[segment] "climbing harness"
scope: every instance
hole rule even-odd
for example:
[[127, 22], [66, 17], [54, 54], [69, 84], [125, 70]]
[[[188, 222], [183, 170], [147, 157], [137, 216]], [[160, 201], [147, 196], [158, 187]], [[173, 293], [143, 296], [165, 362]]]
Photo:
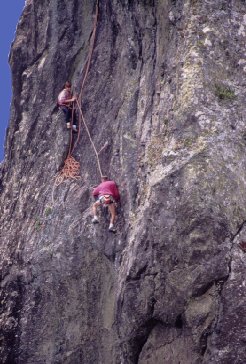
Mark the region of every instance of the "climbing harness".
[[[69, 150], [62, 169], [58, 173], [55, 178], [55, 185], [57, 186], [61, 184], [65, 180], [69, 178], [72, 179], [80, 179], [79, 173], [80, 167], [79, 161], [78, 163], [72, 155], [72, 154], [80, 138], [81, 122], [82, 121], [87, 133], [95, 154], [99, 171], [101, 177], [103, 176], [99, 158], [99, 153], [103, 150], [105, 146], [98, 152], [92, 139], [82, 111], [82, 107], [79, 105], [82, 105], [82, 94], [85, 83], [89, 70], [94, 47], [98, 20], [99, 8], [99, 0], [97, 0], [96, 7], [96, 12], [94, 21], [93, 30], [90, 39], [90, 43], [89, 52], [82, 72], [83, 76], [81, 83], [81, 87], [79, 95], [76, 101], [77, 107], [80, 113], [79, 115], [78, 130], [77, 137], [72, 147], [73, 135], [73, 131], [71, 127], [70, 135]], [[73, 122], [75, 106], [73, 102], [72, 111], [72, 125]]]
[[108, 195], [103, 195], [99, 197], [99, 199], [100, 203], [104, 205], [108, 205], [114, 203], [115, 203], [115, 202], [114, 198], [110, 195], [106, 194]]

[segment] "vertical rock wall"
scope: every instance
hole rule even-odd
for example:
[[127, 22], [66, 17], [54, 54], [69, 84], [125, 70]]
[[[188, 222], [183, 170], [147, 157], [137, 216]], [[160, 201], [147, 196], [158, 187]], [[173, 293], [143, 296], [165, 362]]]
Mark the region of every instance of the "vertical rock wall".
[[84, 127], [73, 154], [81, 167], [81, 179], [66, 181], [56, 187], [55, 176], [62, 166], [68, 150], [69, 138], [63, 116], [56, 107], [57, 95], [67, 78], [72, 81], [75, 93], [80, 91], [82, 72], [88, 53], [96, 6], [96, 1], [86, 0], [61, 1], [55, 0], [27, 0], [10, 54], [13, 84], [11, 118], [6, 138], [5, 159], [1, 166], [0, 224], [1, 252], [1, 342], [0, 357], [2, 363], [39, 364], [43, 363], [84, 364], [94, 363], [187, 364], [204, 363], [237, 364], [246, 362], [245, 337], [245, 256], [237, 244], [246, 239], [245, 224], [246, 209], [245, 106], [245, 69], [246, 10], [244, 1], [154, 0], [99, 0], [99, 15], [95, 45], [90, 70], [84, 87], [82, 107], [89, 130], [100, 155], [101, 169], [119, 184], [122, 203], [118, 206], [117, 233], [113, 235], [107, 231], [108, 223], [107, 211], [100, 211], [100, 226], [92, 226], [90, 207], [92, 203], [91, 190], [100, 177], [94, 152]]

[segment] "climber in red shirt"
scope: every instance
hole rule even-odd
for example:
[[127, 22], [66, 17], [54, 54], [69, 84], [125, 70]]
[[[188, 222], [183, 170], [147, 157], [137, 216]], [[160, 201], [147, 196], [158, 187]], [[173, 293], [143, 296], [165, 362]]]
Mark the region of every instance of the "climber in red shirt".
[[109, 229], [109, 231], [114, 232], [115, 232], [114, 223], [116, 215], [116, 202], [119, 201], [120, 197], [119, 192], [117, 186], [115, 182], [111, 180], [108, 180], [107, 176], [102, 176], [101, 179], [102, 182], [95, 188], [94, 189], [92, 193], [95, 198], [97, 198], [97, 201], [93, 204], [92, 208], [93, 216], [92, 223], [97, 224], [95, 223], [99, 223], [99, 221], [97, 215], [97, 207], [101, 205], [106, 206], [107, 206], [111, 215]]
[[73, 112], [73, 131], [77, 132], [77, 126], [76, 113], [74, 109], [74, 112], [72, 110], [72, 105], [75, 100], [76, 102], [76, 97], [72, 95], [71, 88], [71, 84], [68, 80], [64, 85], [64, 89], [59, 93], [57, 101], [58, 106], [59, 106], [64, 113], [67, 126], [67, 129], [71, 129], [71, 125], [70, 121], [72, 118], [72, 112]]

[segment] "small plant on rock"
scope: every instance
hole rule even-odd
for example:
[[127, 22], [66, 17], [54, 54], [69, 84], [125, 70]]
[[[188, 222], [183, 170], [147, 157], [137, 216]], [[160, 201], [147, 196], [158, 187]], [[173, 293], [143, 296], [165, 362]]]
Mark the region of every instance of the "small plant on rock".
[[216, 84], [215, 87], [215, 95], [221, 100], [234, 100], [236, 97], [234, 90], [233, 90], [228, 86], [222, 85], [220, 84]]
[[43, 225], [42, 221], [38, 218], [36, 218], [34, 227], [36, 231], [40, 231], [43, 227]]
[[45, 216], [47, 217], [52, 213], [52, 209], [49, 205], [48, 208], [47, 206], [44, 212]]

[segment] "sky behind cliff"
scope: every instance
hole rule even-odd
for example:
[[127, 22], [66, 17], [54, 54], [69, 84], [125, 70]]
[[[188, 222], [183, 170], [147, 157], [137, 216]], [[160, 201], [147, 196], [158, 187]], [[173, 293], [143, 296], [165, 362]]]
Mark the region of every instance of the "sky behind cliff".
[[11, 77], [10, 68], [8, 62], [8, 57], [12, 41], [14, 40], [16, 27], [21, 14], [25, 4], [25, 0], [10, 0], [6, 1], [3, 1], [1, 5], [2, 13], [2, 19], [0, 23], [0, 35], [1, 33], [0, 42], [1, 55], [0, 60], [0, 78], [2, 83], [2, 87], [0, 89], [0, 108], [1, 112], [0, 133], [0, 161], [4, 160], [3, 159], [3, 149], [6, 130], [9, 120], [10, 113], [11, 93], [12, 95], [11, 86]]

